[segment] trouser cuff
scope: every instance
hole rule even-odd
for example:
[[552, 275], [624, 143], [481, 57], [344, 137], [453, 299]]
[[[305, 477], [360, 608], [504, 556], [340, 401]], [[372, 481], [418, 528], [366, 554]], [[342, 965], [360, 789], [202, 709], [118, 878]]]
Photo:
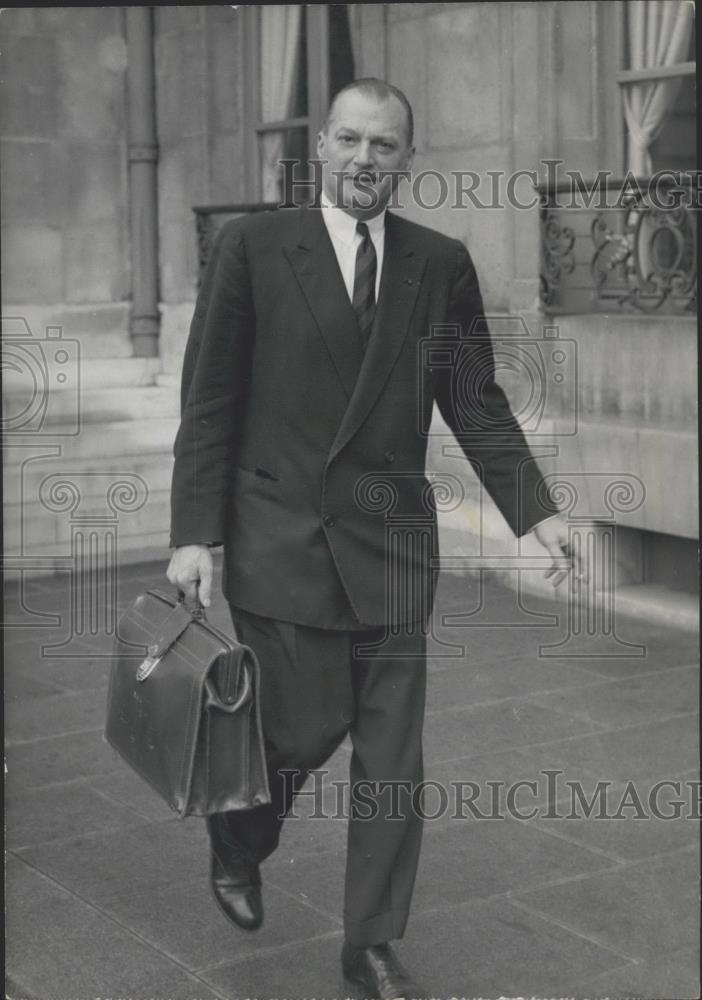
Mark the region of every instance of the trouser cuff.
[[362, 921], [355, 921], [344, 917], [344, 927], [346, 940], [357, 947], [370, 947], [389, 940], [398, 939], [403, 936], [408, 916], [389, 910]]

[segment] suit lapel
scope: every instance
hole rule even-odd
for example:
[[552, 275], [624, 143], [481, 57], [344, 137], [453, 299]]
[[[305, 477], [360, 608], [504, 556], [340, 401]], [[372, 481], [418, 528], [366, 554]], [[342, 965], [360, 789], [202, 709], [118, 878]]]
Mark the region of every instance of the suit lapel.
[[357, 322], [338, 264], [335, 252], [319, 208], [302, 209], [300, 234], [297, 244], [283, 248], [307, 301], [348, 398], [353, 395], [362, 359]]
[[[387, 212], [383, 265], [378, 301], [371, 335], [349, 404], [330, 452], [330, 460], [341, 450], [361, 426], [384, 386], [406, 338], [426, 263], [426, 258], [415, 252], [414, 248], [403, 240], [402, 222]], [[355, 325], [355, 315], [351, 307], [351, 316]], [[357, 338], [357, 329], [354, 325], [353, 332]], [[344, 299], [348, 302], [344, 287]]]

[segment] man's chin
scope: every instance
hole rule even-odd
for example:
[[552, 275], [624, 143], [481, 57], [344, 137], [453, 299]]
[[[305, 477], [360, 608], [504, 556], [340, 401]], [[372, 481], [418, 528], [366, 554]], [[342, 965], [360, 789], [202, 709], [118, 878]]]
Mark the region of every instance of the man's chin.
[[352, 184], [344, 192], [344, 207], [349, 211], [368, 216], [376, 215], [386, 207], [390, 193], [367, 185], [362, 188]]

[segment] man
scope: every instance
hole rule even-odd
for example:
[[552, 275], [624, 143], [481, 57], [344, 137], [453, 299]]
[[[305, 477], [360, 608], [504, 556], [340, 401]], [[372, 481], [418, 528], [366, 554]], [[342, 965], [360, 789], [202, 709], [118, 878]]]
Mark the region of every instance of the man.
[[[540, 475], [502, 391], [496, 384], [476, 273], [464, 245], [385, 211], [392, 191], [413, 160], [413, 114], [404, 93], [379, 80], [355, 81], [336, 96], [317, 144], [323, 165], [321, 205], [262, 214], [227, 223], [219, 233], [197, 304], [184, 360], [181, 423], [174, 449], [170, 581], [209, 605], [212, 576], [211, 545], [224, 544], [223, 588], [238, 636], [256, 651], [262, 668], [261, 701], [272, 805], [210, 817], [211, 883], [218, 905], [237, 926], [254, 930], [263, 920], [259, 865], [275, 849], [284, 816], [310, 769], [321, 767], [349, 732], [353, 746], [350, 786], [377, 789], [375, 816], [353, 809], [349, 823], [342, 960], [347, 985], [380, 998], [424, 995], [398, 961], [388, 942], [404, 933], [419, 854], [422, 819], [406, 802], [401, 821], [388, 819], [378, 781], [414, 787], [422, 780], [421, 735], [424, 711], [426, 630], [435, 586], [436, 516], [424, 472], [427, 427], [434, 399], [514, 531], [520, 535], [533, 528], [555, 560], [551, 572], [558, 583], [568, 570], [565, 527], [549, 497], [537, 500]], [[426, 362], [422, 347], [437, 323], [460, 330], [460, 363], [448, 368]], [[455, 376], [466, 364], [480, 375], [466, 399]]]

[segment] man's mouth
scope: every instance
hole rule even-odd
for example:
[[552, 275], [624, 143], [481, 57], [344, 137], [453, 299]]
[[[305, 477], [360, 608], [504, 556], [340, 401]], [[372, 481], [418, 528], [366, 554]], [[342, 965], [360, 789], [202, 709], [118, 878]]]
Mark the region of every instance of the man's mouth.
[[350, 176], [354, 184], [365, 186], [375, 184], [378, 179], [378, 175], [376, 173], [369, 171], [360, 171], [357, 173]]

